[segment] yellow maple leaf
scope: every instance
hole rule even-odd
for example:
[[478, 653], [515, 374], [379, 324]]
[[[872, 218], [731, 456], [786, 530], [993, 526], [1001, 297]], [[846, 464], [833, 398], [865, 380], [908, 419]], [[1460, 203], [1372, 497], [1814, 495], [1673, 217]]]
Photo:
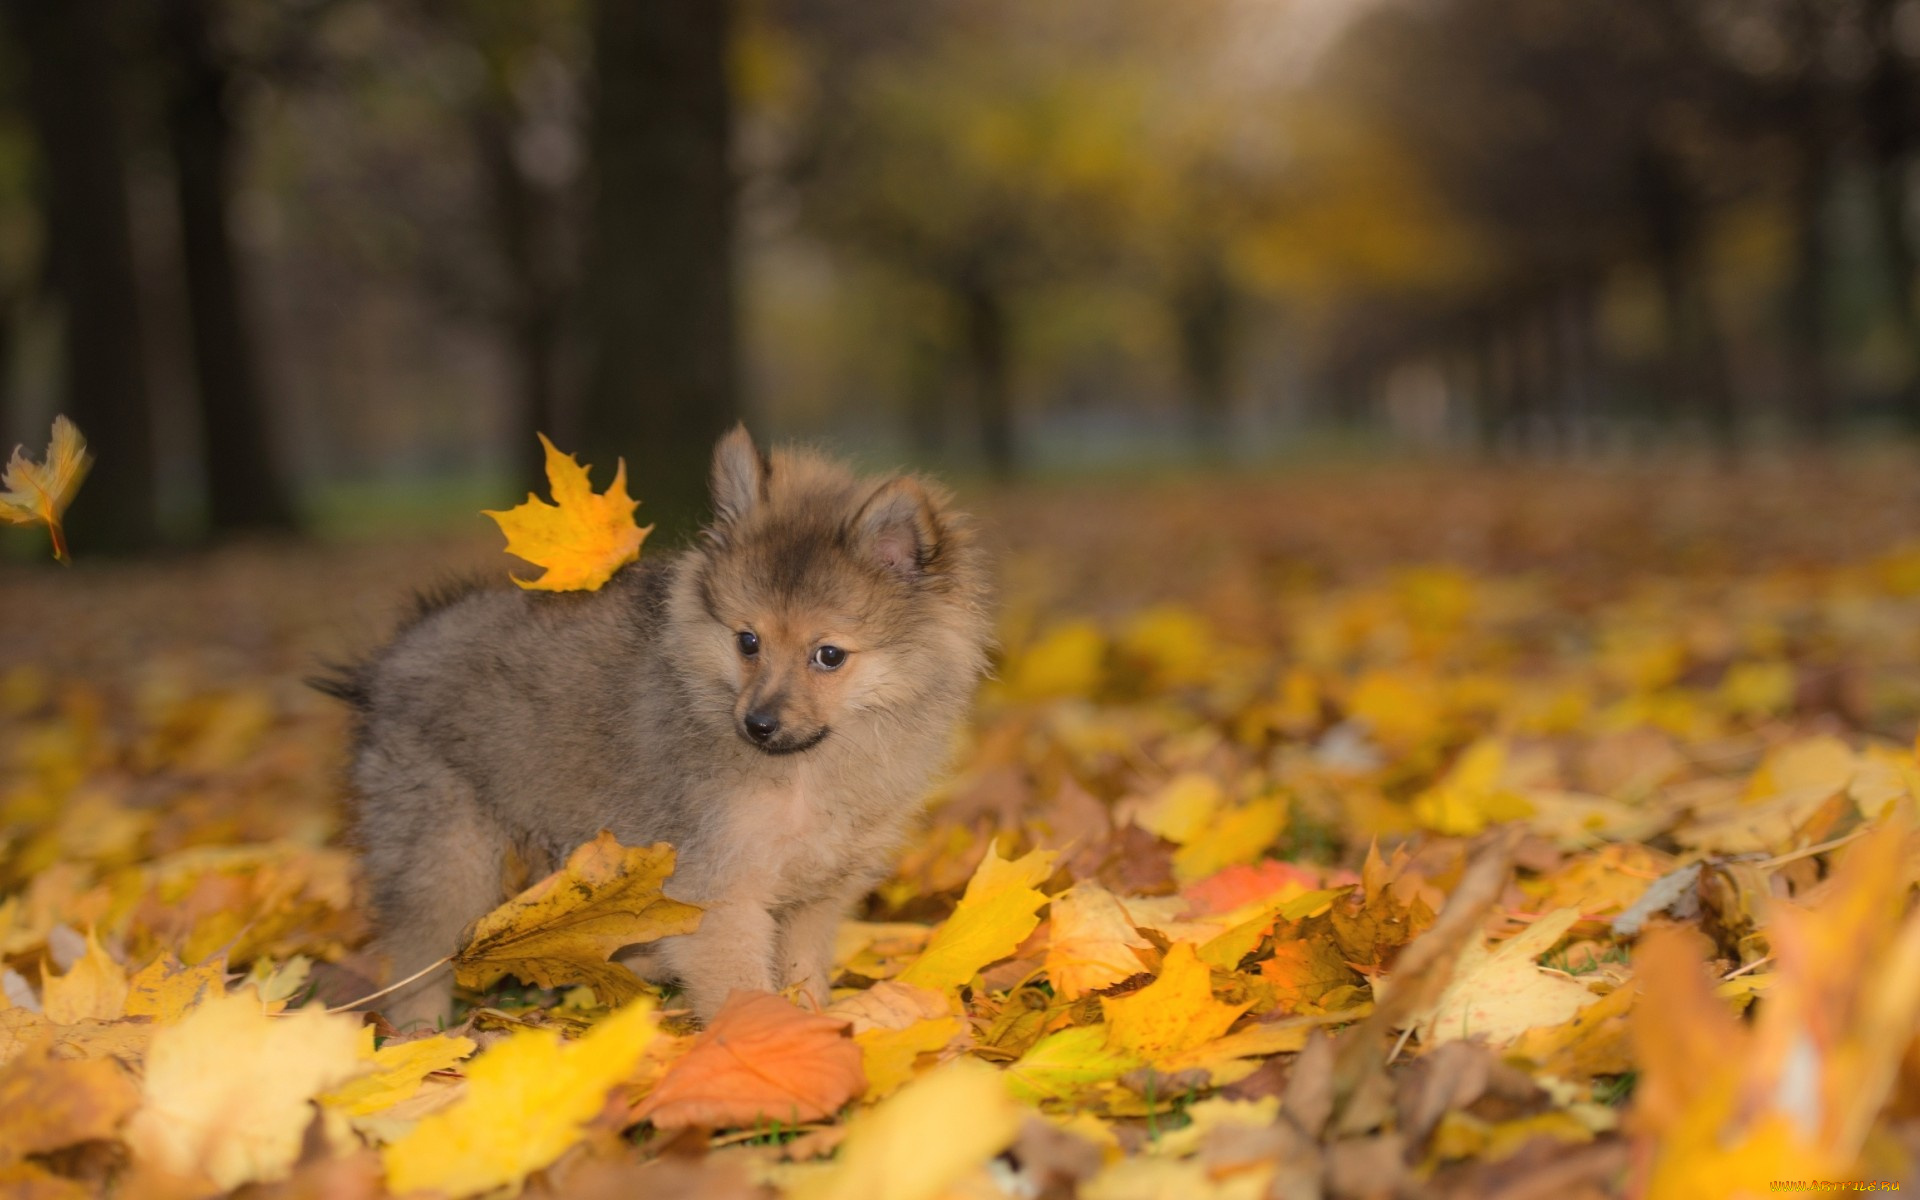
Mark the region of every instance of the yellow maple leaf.
[[935, 1200], [1012, 1143], [1024, 1116], [997, 1070], [975, 1060], [960, 1059], [931, 1071], [850, 1123], [845, 1143], [830, 1169], [800, 1180], [788, 1193], [796, 1200]]
[[959, 1018], [946, 1015], [921, 1020], [900, 1029], [874, 1027], [855, 1035], [854, 1040], [861, 1050], [863, 1068], [867, 1082], [865, 1098], [870, 1101], [882, 1099], [896, 1091], [914, 1077], [916, 1063], [921, 1055], [941, 1051], [963, 1032]]
[[159, 1024], [173, 1024], [208, 997], [221, 994], [225, 989], [226, 960], [222, 955], [191, 967], [184, 965], [170, 950], [143, 968], [131, 978], [124, 1008], [125, 1017], [148, 1016]]
[[355, 1050], [360, 1036], [358, 1020], [310, 1009], [279, 1016], [268, 1015], [256, 993], [247, 990], [209, 998], [175, 1024], [156, 1031], [146, 1057], [142, 1107], [128, 1123], [125, 1138], [137, 1161], [186, 1179], [202, 1175], [223, 1191], [247, 1182], [284, 1177], [299, 1153], [303, 1135], [315, 1112], [308, 1100], [365, 1069]]
[[508, 511], [483, 510], [507, 536], [507, 552], [547, 570], [535, 581], [512, 577], [522, 589], [558, 591], [599, 589], [619, 567], [639, 558], [642, 543], [654, 526], [637, 527], [632, 516], [639, 503], [627, 496], [624, 461], [619, 462], [613, 482], [605, 493], [593, 493], [586, 469], [571, 455], [562, 454], [544, 434], [540, 434], [553, 504], [530, 493], [526, 502]]
[[65, 416], [54, 417], [50, 445], [44, 462], [36, 462], [26, 456], [24, 447], [16, 447], [0, 480], [6, 491], [0, 492], [0, 519], [19, 524], [43, 523], [48, 526], [55, 558], [63, 562], [70, 560], [61, 518], [85, 478], [93, 460], [77, 427]]
[[943, 992], [967, 982], [978, 970], [1010, 954], [1038, 925], [1037, 911], [1048, 899], [1035, 888], [1051, 874], [1056, 853], [1037, 849], [1016, 860], [1001, 859], [996, 848], [990, 846], [954, 913], [930, 941], [922, 956], [896, 977], [900, 982]]
[[70, 1025], [86, 1019], [114, 1020], [122, 1016], [129, 993], [129, 982], [124, 968], [105, 953], [95, 936], [90, 931], [85, 953], [65, 975], [44, 974], [42, 1009], [47, 1018], [59, 1024]]
[[607, 1003], [621, 1003], [639, 994], [640, 986], [630, 969], [606, 960], [622, 947], [695, 930], [701, 917], [700, 908], [664, 897], [661, 888], [674, 869], [674, 849], [663, 843], [647, 847], [624, 847], [607, 830], [574, 850], [563, 867], [483, 917], [468, 942], [452, 959], [459, 983], [482, 990], [510, 974], [541, 988], [584, 981]]
[[429, 1115], [382, 1152], [390, 1191], [396, 1194], [428, 1189], [456, 1197], [519, 1184], [528, 1174], [551, 1163], [582, 1137], [583, 1125], [603, 1110], [610, 1090], [630, 1074], [659, 1034], [653, 1003], [643, 998], [611, 1015], [576, 1042], [567, 1042], [553, 1029], [524, 1029], [478, 1055], [467, 1072], [467, 1094], [447, 1108]]
[[1157, 1066], [1222, 1035], [1250, 1007], [1250, 1003], [1227, 1004], [1213, 997], [1208, 966], [1198, 958], [1194, 945], [1179, 941], [1167, 952], [1158, 980], [1130, 996], [1102, 1000], [1107, 1020], [1109, 1045]]
[[1146, 970], [1134, 950], [1148, 948], [1153, 944], [1138, 932], [1120, 901], [1098, 883], [1082, 882], [1052, 899], [1046, 970], [1055, 993], [1065, 999], [1075, 999], [1089, 991], [1113, 984]]
[[317, 1097], [320, 1103], [355, 1117], [383, 1111], [417, 1094], [427, 1074], [446, 1069], [473, 1053], [476, 1044], [469, 1038], [440, 1034], [405, 1042], [392, 1041], [376, 1050], [374, 1046], [374, 1028], [362, 1026], [359, 1057], [372, 1068], [371, 1072], [355, 1078]]

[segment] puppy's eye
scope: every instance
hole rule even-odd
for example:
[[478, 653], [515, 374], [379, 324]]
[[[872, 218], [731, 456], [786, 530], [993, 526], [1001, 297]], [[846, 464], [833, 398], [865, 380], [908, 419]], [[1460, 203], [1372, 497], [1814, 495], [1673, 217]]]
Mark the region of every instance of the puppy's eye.
[[748, 631], [743, 631], [735, 635], [739, 651], [745, 657], [751, 658], [757, 655], [759, 648], [759, 639], [755, 633]]
[[818, 648], [813, 652], [812, 661], [818, 666], [827, 670], [834, 670], [838, 668], [845, 662], [847, 652], [836, 646], [826, 645]]

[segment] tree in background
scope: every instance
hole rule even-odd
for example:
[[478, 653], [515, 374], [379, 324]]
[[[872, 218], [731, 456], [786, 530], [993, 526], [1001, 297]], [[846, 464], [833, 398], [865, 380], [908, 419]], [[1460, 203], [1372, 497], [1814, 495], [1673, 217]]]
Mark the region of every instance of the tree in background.
[[155, 456], [129, 209], [121, 100], [126, 53], [112, 0], [7, 0], [6, 13], [25, 66], [25, 101], [39, 153], [47, 232], [47, 276], [63, 317], [62, 407], [87, 434], [98, 457], [109, 464], [80, 496], [67, 521], [77, 541], [107, 550], [151, 546], [158, 538]]
[[218, 0], [166, 0], [158, 14], [160, 58], [171, 78], [165, 120], [173, 166], [202, 442], [208, 525], [213, 534], [291, 530], [296, 524], [295, 509], [271, 427], [274, 410], [261, 378], [255, 335], [257, 325], [232, 237], [231, 202], [236, 183], [233, 71], [221, 30]]
[[706, 507], [706, 469], [713, 442], [740, 414], [736, 360], [734, 226], [735, 186], [730, 159], [731, 102], [727, 76], [729, 5], [718, 0], [596, 0], [592, 18], [595, 79], [591, 138], [592, 209], [583, 286], [586, 380], [582, 413], [584, 447], [597, 463], [623, 455], [647, 505], [642, 515], [666, 531], [689, 529]]

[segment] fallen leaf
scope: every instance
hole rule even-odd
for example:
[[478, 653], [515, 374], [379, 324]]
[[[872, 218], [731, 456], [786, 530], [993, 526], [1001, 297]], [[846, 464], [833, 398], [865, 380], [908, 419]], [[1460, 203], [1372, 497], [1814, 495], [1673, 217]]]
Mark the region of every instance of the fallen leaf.
[[798, 1183], [790, 1193], [793, 1200], [933, 1200], [1005, 1149], [1014, 1140], [1022, 1120], [1022, 1109], [1014, 1102], [998, 1072], [982, 1063], [962, 1058], [935, 1069], [852, 1121], [837, 1159], [827, 1169]]
[[891, 1094], [913, 1078], [919, 1056], [943, 1050], [964, 1032], [958, 1017], [941, 1016], [922, 1020], [901, 1029], [873, 1028], [855, 1035], [854, 1040], [860, 1049], [862, 1066], [867, 1082], [864, 1096], [869, 1100], [879, 1100]]
[[88, 933], [85, 953], [65, 975], [43, 972], [42, 1011], [49, 1020], [61, 1025], [71, 1025], [87, 1019], [112, 1020], [122, 1016], [129, 996], [129, 982], [124, 968], [105, 953], [94, 934]]
[[506, 511], [485, 510], [507, 537], [507, 552], [547, 570], [535, 580], [513, 579], [523, 589], [558, 591], [599, 589], [619, 567], [638, 559], [643, 541], [653, 527], [638, 528], [632, 516], [639, 503], [627, 496], [624, 460], [619, 461], [613, 482], [605, 493], [593, 493], [586, 469], [571, 455], [562, 454], [544, 434], [540, 434], [553, 504], [548, 504], [531, 493], [523, 504]]
[[252, 990], [208, 998], [176, 1024], [155, 1031], [146, 1058], [141, 1107], [129, 1121], [125, 1138], [136, 1160], [183, 1179], [202, 1175], [224, 1191], [247, 1182], [283, 1178], [299, 1153], [302, 1136], [314, 1113], [310, 1098], [363, 1070], [355, 1048], [359, 1038], [357, 1020], [311, 1009], [270, 1017]]
[[620, 1009], [573, 1043], [551, 1029], [524, 1029], [479, 1054], [467, 1068], [467, 1093], [447, 1108], [427, 1116], [382, 1152], [389, 1189], [395, 1193], [431, 1190], [458, 1197], [519, 1184], [529, 1174], [552, 1162], [583, 1137], [583, 1127], [606, 1107], [609, 1092], [631, 1072], [660, 1034], [652, 1003], [643, 998]]
[[845, 1021], [804, 1011], [776, 994], [733, 992], [716, 1016], [641, 1103], [635, 1114], [663, 1128], [749, 1126], [764, 1120], [796, 1124], [829, 1116], [867, 1087], [860, 1048], [848, 1037]]
[[1139, 1058], [1110, 1044], [1106, 1025], [1092, 1025], [1061, 1030], [1042, 1039], [1006, 1070], [1007, 1085], [1016, 1098], [1031, 1102], [1067, 1099], [1091, 1085], [1116, 1078], [1142, 1065]]
[[44, 1041], [0, 1068], [0, 1165], [28, 1155], [44, 1155], [82, 1142], [115, 1138], [119, 1126], [139, 1104], [139, 1089], [113, 1060], [61, 1060], [51, 1056], [52, 1042]]
[[1223, 1003], [1213, 996], [1210, 969], [1199, 959], [1192, 943], [1176, 943], [1166, 954], [1159, 977], [1152, 984], [1130, 996], [1102, 1001], [1108, 1024], [1110, 1046], [1157, 1066], [1189, 1049], [1221, 1036], [1252, 1005]]
[[124, 1012], [127, 1017], [149, 1016], [158, 1024], [173, 1024], [203, 1001], [224, 991], [226, 982], [226, 962], [223, 956], [190, 967], [186, 966], [169, 951], [143, 968], [130, 979]]
[[1152, 943], [1138, 932], [1120, 901], [1098, 884], [1083, 882], [1052, 898], [1046, 972], [1056, 994], [1067, 1000], [1138, 974], [1146, 968], [1134, 950], [1150, 948]]
[[62, 562], [70, 560], [61, 518], [84, 480], [93, 460], [77, 427], [62, 414], [53, 419], [50, 445], [43, 463], [27, 458], [23, 447], [16, 446], [0, 480], [0, 518], [16, 524], [43, 523], [48, 526], [55, 558]]
[[943, 992], [967, 982], [982, 968], [1012, 953], [1039, 924], [1038, 910], [1048, 899], [1036, 886], [1051, 875], [1055, 853], [1037, 849], [1014, 861], [1005, 860], [990, 846], [952, 916], [934, 935], [922, 956], [896, 977], [902, 982]]
[[473, 1053], [477, 1045], [469, 1038], [440, 1034], [408, 1041], [391, 1041], [375, 1050], [373, 1026], [362, 1027], [359, 1057], [371, 1070], [317, 1097], [322, 1105], [339, 1110], [349, 1116], [366, 1116], [389, 1108], [418, 1094], [426, 1075], [447, 1069]]
[[1551, 949], [1579, 918], [1578, 910], [1564, 909], [1542, 916], [1522, 932], [1489, 951], [1479, 942], [1470, 942], [1460, 956], [1452, 976], [1432, 1010], [1417, 1026], [1423, 1044], [1431, 1045], [1459, 1038], [1484, 1037], [1491, 1046], [1503, 1046], [1531, 1028], [1563, 1024], [1595, 999], [1591, 991], [1569, 978], [1541, 969], [1534, 960]]
[[693, 931], [699, 924], [701, 909], [663, 896], [662, 887], [674, 869], [674, 851], [664, 843], [648, 847], [623, 847], [605, 830], [573, 851], [563, 867], [483, 917], [453, 962], [458, 982], [483, 991], [509, 974], [542, 988], [584, 982], [606, 1003], [622, 1003], [640, 994], [640, 983], [627, 967], [607, 961], [621, 947]]

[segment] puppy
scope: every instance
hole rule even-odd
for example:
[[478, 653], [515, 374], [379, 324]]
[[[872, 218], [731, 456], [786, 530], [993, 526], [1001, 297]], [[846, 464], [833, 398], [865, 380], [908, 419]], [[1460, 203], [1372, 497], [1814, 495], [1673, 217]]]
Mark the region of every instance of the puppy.
[[[798, 449], [763, 455], [740, 426], [718, 443], [711, 470], [715, 519], [692, 550], [648, 555], [590, 594], [484, 588], [430, 598], [390, 644], [325, 688], [358, 708], [356, 836], [376, 912], [376, 947], [401, 980], [456, 949], [471, 924], [500, 902], [513, 864], [552, 865], [605, 827], [624, 844], [672, 843], [678, 860], [666, 893], [705, 908], [698, 932], [657, 942], [646, 955], [648, 973], [679, 981], [699, 1018], [710, 1019], [732, 989], [778, 990], [796, 982], [825, 1002], [835, 929], [852, 904], [885, 877], [984, 671], [990, 634], [985, 566], [968, 523], [939, 488], [915, 476], [860, 480], [842, 466]], [[446, 971], [432, 973], [381, 1005], [398, 1025], [447, 1016], [452, 984]]]

